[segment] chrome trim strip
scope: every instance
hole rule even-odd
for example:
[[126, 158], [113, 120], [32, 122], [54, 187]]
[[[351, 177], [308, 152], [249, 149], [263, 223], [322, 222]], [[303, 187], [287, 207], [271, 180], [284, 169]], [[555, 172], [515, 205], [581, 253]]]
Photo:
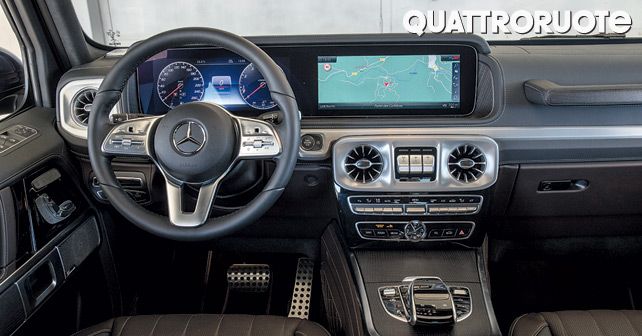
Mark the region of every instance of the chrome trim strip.
[[[74, 137], [81, 139], [87, 139], [87, 126], [81, 124], [73, 117], [72, 112], [73, 107], [72, 104], [73, 100], [77, 93], [84, 89], [98, 89], [103, 80], [102, 76], [94, 78], [81, 79], [68, 82], [61, 88], [58, 97], [57, 118], [63, 131]], [[119, 101], [110, 112], [110, 115], [117, 113], [121, 113], [122, 109], [121, 102]]]
[[472, 126], [470, 127], [440, 127], [410, 128], [399, 127], [393, 128], [361, 128], [339, 129], [302, 129], [302, 134], [320, 134], [324, 137], [323, 147], [317, 151], [308, 151], [300, 150], [299, 155], [304, 160], [319, 160], [329, 158], [332, 146], [337, 141], [348, 136], [377, 136], [400, 135], [458, 135], [462, 136], [473, 135], [490, 137], [497, 141], [508, 140], [589, 140], [612, 139], [642, 139], [642, 126], [579, 126], [557, 127], [482, 127]]
[[[438, 238], [434, 239], [426, 238], [423, 239], [419, 242], [426, 242], [437, 241], [448, 242], [452, 241], [469, 239], [473, 234], [476, 227], [476, 223], [472, 221], [459, 221], [456, 220], [452, 221], [421, 221], [426, 227], [426, 236], [428, 236], [430, 228], [427, 226], [430, 224], [473, 224], [470, 233], [466, 237], [460, 238], [452, 237], [454, 238]], [[406, 239], [402, 239], [370, 238], [364, 237], [359, 231], [359, 224], [407, 224], [411, 221], [360, 221], [355, 223], [355, 229], [358, 235], [361, 239], [375, 241], [405, 242], [415, 243]]]

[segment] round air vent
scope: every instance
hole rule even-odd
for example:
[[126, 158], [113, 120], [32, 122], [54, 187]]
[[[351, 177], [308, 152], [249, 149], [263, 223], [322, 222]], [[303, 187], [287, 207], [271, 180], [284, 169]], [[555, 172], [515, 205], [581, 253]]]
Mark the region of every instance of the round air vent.
[[381, 174], [383, 167], [382, 157], [378, 150], [371, 146], [367, 145], [361, 145], [352, 149], [347, 155], [344, 162], [345, 169], [348, 175], [356, 182], [363, 183], [363, 184], [375, 181]]
[[449, 171], [452, 177], [461, 182], [466, 183], [471, 183], [477, 181], [484, 173], [486, 166], [486, 159], [484, 154], [478, 147], [468, 144], [458, 147], [450, 153], [448, 163]]
[[97, 92], [97, 89], [85, 88], [78, 92], [74, 97], [72, 101], [72, 115], [75, 121], [82, 125], [86, 126], [87, 125], [93, 102]]

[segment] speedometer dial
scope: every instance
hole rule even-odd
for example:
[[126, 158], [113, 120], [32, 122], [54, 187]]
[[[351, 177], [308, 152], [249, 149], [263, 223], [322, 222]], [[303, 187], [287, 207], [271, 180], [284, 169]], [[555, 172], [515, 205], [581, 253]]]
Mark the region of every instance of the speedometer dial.
[[264, 110], [270, 109], [276, 106], [276, 103], [273, 101], [266, 81], [258, 70], [253, 64], [249, 64], [242, 72], [239, 79], [239, 89], [242, 99], [250, 106], [257, 109]]
[[204, 80], [199, 70], [193, 65], [189, 63], [180, 61], [174, 62], [166, 66], [161, 72], [158, 78], [157, 85], [157, 91], [160, 99], [164, 104], [170, 108], [186, 103], [194, 101], [199, 101], [203, 98], [204, 92]]

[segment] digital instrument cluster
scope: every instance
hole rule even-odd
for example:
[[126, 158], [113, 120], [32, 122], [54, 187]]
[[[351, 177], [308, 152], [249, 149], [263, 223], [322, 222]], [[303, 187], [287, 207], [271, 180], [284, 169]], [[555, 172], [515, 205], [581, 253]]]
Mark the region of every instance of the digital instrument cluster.
[[266, 81], [256, 67], [245, 59], [235, 55], [223, 55], [215, 57], [199, 57], [200, 53], [185, 53], [186, 50], [167, 50], [153, 57], [140, 66], [138, 71], [139, 93], [142, 113], [154, 115], [163, 114], [179, 105], [196, 101], [204, 101], [216, 103], [225, 106], [229, 111], [244, 112], [256, 111], [261, 112], [272, 110], [277, 104], [272, 100]]

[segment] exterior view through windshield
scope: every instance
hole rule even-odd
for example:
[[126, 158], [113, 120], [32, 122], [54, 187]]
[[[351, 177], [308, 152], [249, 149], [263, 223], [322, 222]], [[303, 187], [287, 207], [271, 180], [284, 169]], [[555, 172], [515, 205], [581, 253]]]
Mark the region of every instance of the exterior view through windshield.
[[[642, 37], [642, 26], [634, 23], [642, 21], [642, 2], [638, 0], [543, 0], [539, 1], [523, 0], [502, 1], [498, 0], [435, 0], [431, 1], [409, 0], [348, 0], [302, 1], [282, 0], [260, 1], [256, 0], [234, 1], [196, 0], [192, 1], [156, 0], [115, 0], [97, 1], [73, 0], [74, 7], [85, 32], [89, 37], [99, 43], [112, 46], [126, 46], [166, 30], [181, 27], [211, 27], [226, 30], [244, 36], [336, 34], [357, 34], [405, 33], [404, 16], [410, 9], [425, 13], [432, 10], [436, 19], [441, 18], [439, 11], [443, 11], [446, 22], [457, 20], [456, 16], [461, 17], [465, 28], [469, 12], [477, 12], [478, 17], [473, 20], [477, 27], [472, 32], [490, 40], [516, 40], [531, 37], [553, 35], [575, 36], [579, 32], [570, 23], [568, 13], [581, 16], [584, 11], [599, 16], [623, 11], [629, 14], [633, 23], [626, 33], [626, 37]], [[496, 21], [501, 22], [503, 13], [514, 16], [523, 10], [535, 16], [534, 24], [527, 18], [516, 18], [521, 27], [533, 25], [533, 29], [511, 29], [492, 32], [492, 15], [499, 16]], [[556, 12], [560, 12], [559, 24], [564, 27], [567, 22], [571, 29], [548, 30], [536, 28], [539, 13], [543, 22], [557, 23]], [[596, 27], [590, 32], [598, 33], [601, 20], [579, 17], [581, 26]], [[488, 15], [486, 32], [479, 24], [480, 16]], [[612, 33], [608, 23], [606, 21], [606, 33]]]

